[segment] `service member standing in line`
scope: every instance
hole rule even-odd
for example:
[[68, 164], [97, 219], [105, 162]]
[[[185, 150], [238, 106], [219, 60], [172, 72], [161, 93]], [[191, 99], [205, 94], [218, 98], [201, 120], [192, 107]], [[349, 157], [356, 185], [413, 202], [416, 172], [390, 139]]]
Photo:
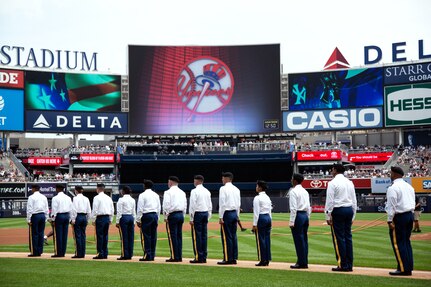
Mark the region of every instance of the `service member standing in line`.
[[70, 215], [72, 211], [72, 202], [71, 198], [64, 193], [64, 186], [60, 184], [56, 184], [56, 189], [57, 195], [52, 198], [51, 221], [53, 228], [54, 232], [53, 236], [54, 244], [54, 252], [55, 254], [50, 257], [64, 257], [66, 252], [67, 245], [68, 231], [70, 219]]
[[258, 179], [256, 186], [256, 191], [258, 194], [253, 201], [253, 226], [252, 230], [254, 231], [256, 238], [259, 263], [256, 264], [256, 266], [268, 266], [271, 259], [271, 243], [270, 236], [272, 225], [272, 218], [271, 213], [272, 203], [268, 195], [266, 194], [267, 186], [266, 182]]
[[196, 175], [194, 178], [194, 184], [195, 188], [191, 190], [189, 211], [190, 215], [190, 221], [192, 237], [192, 242], [195, 258], [189, 262], [191, 263], [206, 263], [207, 255], [207, 229], [208, 221], [211, 217], [212, 211], [211, 192], [203, 186], [204, 178], [202, 175]]
[[295, 269], [308, 269], [308, 235], [307, 235], [311, 210], [309, 196], [308, 192], [301, 186], [304, 179], [303, 174], [297, 174], [293, 174], [292, 183], [293, 187], [289, 193], [290, 218], [289, 225], [290, 226], [294, 242], [297, 256], [297, 261], [295, 265], [291, 265], [290, 268]]
[[75, 193], [76, 195], [73, 199], [72, 209], [71, 216], [71, 222], [73, 229], [75, 240], [75, 255], [71, 258], [84, 258], [86, 251], [86, 229], [88, 222], [91, 217], [91, 208], [89, 199], [82, 194], [84, 190], [82, 186], [75, 186]]
[[342, 164], [334, 164], [332, 170], [332, 174], [334, 177], [328, 184], [326, 198], [325, 211], [327, 224], [331, 226], [331, 230], [337, 262], [337, 267], [331, 269], [332, 271], [349, 272], [353, 271], [353, 248], [351, 227], [357, 210], [357, 203], [354, 185], [351, 181], [344, 176], [345, 169]]
[[109, 227], [112, 223], [114, 212], [114, 207], [112, 199], [104, 193], [105, 185], [102, 183], [98, 183], [96, 190], [98, 195], [94, 197], [93, 201], [92, 216], [93, 224], [96, 229], [96, 237], [97, 255], [92, 259], [107, 259], [108, 253], [108, 237]]
[[48, 217], [49, 213], [48, 201], [45, 195], [44, 195], [39, 192], [40, 186], [36, 184], [32, 184], [32, 195], [29, 196], [27, 203], [27, 211], [26, 209], [27, 217], [27, 221], [29, 228], [29, 245], [30, 253], [27, 257], [39, 257], [43, 253], [44, 237], [45, 222]]
[[145, 191], [139, 195], [138, 201], [137, 212], [137, 224], [141, 229], [141, 243], [144, 254], [142, 258], [138, 259], [141, 261], [153, 261], [156, 255], [157, 233], [158, 222], [161, 209], [160, 199], [157, 193], [152, 190], [153, 186], [153, 182], [150, 180], [144, 180], [144, 185]]
[[163, 201], [163, 212], [166, 224], [167, 233], [170, 247], [170, 251], [171, 257], [165, 261], [167, 262], [182, 262], [182, 228], [184, 221], [184, 217], [186, 213], [187, 207], [187, 203], [186, 196], [185, 192], [178, 187], [179, 179], [175, 176], [170, 176], [168, 181], [168, 185], [169, 189], [164, 192]]
[[239, 219], [241, 201], [240, 190], [232, 184], [233, 176], [232, 172], [224, 172], [222, 175], [223, 186], [219, 189], [219, 223], [221, 227], [221, 235], [224, 259], [216, 264], [227, 265], [237, 264], [238, 253], [237, 230], [237, 223]]
[[393, 181], [392, 185], [387, 188], [387, 196], [386, 211], [388, 216], [387, 220], [389, 228], [389, 233], [392, 245], [398, 265], [397, 270], [393, 272], [389, 272], [390, 275], [397, 276], [409, 276], [412, 274], [413, 266], [413, 254], [410, 239], [414, 219], [413, 212], [415, 208], [415, 192], [413, 187], [403, 180], [404, 172], [400, 167], [391, 167], [391, 180]]
[[133, 257], [134, 237], [134, 232], [136, 213], [136, 201], [131, 196], [131, 190], [129, 186], [124, 186], [122, 189], [123, 196], [118, 200], [117, 207], [116, 227], [119, 228], [120, 235], [122, 247], [121, 250], [121, 257], [117, 258], [117, 260], [129, 260]]

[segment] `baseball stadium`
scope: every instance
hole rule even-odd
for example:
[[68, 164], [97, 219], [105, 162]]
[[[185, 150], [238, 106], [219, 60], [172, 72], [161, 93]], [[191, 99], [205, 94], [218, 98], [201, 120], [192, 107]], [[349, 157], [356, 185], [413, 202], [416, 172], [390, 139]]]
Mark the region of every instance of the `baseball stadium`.
[[[9, 12], [0, 11], [0, 97], [0, 277], [2, 286], [169, 286], [207, 285], [214, 286], [430, 286], [431, 274], [431, 55], [429, 34], [416, 36], [417, 52], [412, 58], [404, 57], [411, 45], [393, 39], [391, 60], [384, 61], [385, 46], [364, 44], [364, 61], [351, 65], [334, 39], [325, 39], [331, 47], [321, 59], [306, 67], [290, 66], [285, 56], [294, 44], [257, 35], [254, 41], [238, 42], [226, 35], [227, 41], [190, 40], [186, 34], [168, 43], [158, 35], [147, 41], [135, 25], [149, 22], [137, 18], [136, 9], [167, 9], [161, 4], [133, 1], [121, 5], [109, 0], [111, 8], [101, 7], [103, 1], [65, 1], [65, 6], [72, 11], [94, 16], [97, 8], [126, 23], [123, 35], [81, 31], [69, 47], [53, 42], [41, 45], [45, 34], [36, 29], [46, 21], [35, 21], [33, 37], [30, 28], [23, 31], [6, 22], [6, 14], [15, 10], [20, 17], [44, 16], [62, 10], [58, 3], [39, 0], [11, 3], [1, 0]], [[394, 1], [417, 16], [419, 24], [431, 24], [418, 8], [431, 9], [423, 0]], [[115, 50], [122, 69], [109, 68], [110, 59], [98, 43], [115, 35]], [[250, 13], [257, 7], [273, 10], [279, 5], [293, 9], [305, 5], [252, 1], [256, 7], [243, 8]], [[177, 13], [188, 10], [175, 1], [167, 1]], [[96, 16], [109, 27], [110, 15]], [[65, 23], [58, 28], [78, 33]], [[232, 9], [238, 10], [246, 2], [238, 1]], [[77, 41], [87, 37], [91, 47]], [[241, 16], [246, 23], [254, 23], [249, 16]], [[88, 27], [98, 27], [99, 23], [88, 21]], [[345, 50], [356, 50], [345, 43]], [[401, 12], [392, 6], [393, 15]]]

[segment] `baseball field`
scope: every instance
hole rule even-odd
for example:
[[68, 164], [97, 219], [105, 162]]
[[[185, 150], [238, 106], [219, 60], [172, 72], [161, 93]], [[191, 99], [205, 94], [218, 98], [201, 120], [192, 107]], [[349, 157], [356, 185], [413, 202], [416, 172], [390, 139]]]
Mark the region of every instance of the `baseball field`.
[[[431, 277], [431, 214], [423, 214], [420, 221], [422, 232], [412, 234], [415, 269], [412, 277], [395, 278], [387, 276], [387, 272], [396, 269], [396, 263], [390, 242], [385, 214], [359, 213], [353, 225], [354, 261], [354, 273], [335, 274], [329, 270], [336, 265], [330, 230], [325, 222], [323, 214], [313, 214], [309, 230], [309, 270], [294, 271], [289, 269], [289, 265], [296, 262], [296, 256], [293, 241], [288, 224], [289, 214], [273, 214], [273, 226], [271, 242], [273, 259], [270, 268], [256, 268], [257, 257], [255, 236], [250, 232], [252, 223], [252, 214], [241, 214], [241, 221], [248, 231], [241, 232], [238, 228], [239, 262], [237, 266], [217, 266], [215, 262], [223, 257], [217, 215], [213, 216], [209, 225], [208, 254], [209, 260], [207, 266], [197, 266], [189, 264], [187, 259], [193, 257], [190, 229], [187, 217], [183, 233], [183, 263], [165, 264], [163, 259], [169, 257], [169, 248], [164, 224], [160, 218], [157, 248], [157, 258], [155, 262], [139, 262], [138, 258], [142, 257], [142, 251], [139, 232], [136, 228], [134, 256], [132, 262], [116, 261], [121, 252], [118, 229], [111, 225], [109, 240], [109, 260], [100, 262], [90, 259], [96, 252], [93, 226], [89, 225], [87, 229], [87, 256], [86, 260], [50, 259], [53, 252], [52, 237], [44, 248], [44, 255], [40, 258], [25, 258], [28, 253], [28, 229], [24, 218], [0, 219], [0, 281], [3, 286], [75, 286], [79, 285], [100, 286], [131, 286], [135, 285], [158, 286], [204, 285], [209, 286], [348, 286], [429, 286]], [[69, 258], [74, 252], [73, 232], [69, 232], [68, 249]], [[45, 233], [52, 228], [47, 223]]]

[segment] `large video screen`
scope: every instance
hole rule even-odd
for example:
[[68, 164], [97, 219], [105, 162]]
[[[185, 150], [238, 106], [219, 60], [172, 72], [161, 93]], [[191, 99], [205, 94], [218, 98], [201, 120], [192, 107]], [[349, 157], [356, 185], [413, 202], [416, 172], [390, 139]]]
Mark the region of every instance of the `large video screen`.
[[32, 109], [39, 110], [73, 111], [92, 112], [121, 112], [121, 77], [117, 75], [85, 74], [61, 73], [51, 72], [25, 71], [25, 107], [27, 111]]
[[294, 111], [305, 110], [351, 108], [355, 108], [379, 106], [383, 105], [383, 68], [369, 68], [367, 69], [357, 69], [330, 71], [301, 74], [289, 74], [289, 110]]
[[129, 111], [130, 133], [139, 134], [192, 134], [261, 133], [279, 131], [281, 115], [280, 100], [280, 45], [227, 46], [129, 46]]

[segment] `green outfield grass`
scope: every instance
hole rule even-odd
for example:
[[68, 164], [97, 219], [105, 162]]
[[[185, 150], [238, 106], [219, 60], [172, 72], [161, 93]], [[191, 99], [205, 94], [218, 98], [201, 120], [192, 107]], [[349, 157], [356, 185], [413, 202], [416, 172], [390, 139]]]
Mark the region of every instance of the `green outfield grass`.
[[[396, 264], [389, 238], [385, 215], [374, 213], [359, 213], [355, 219], [360, 220], [367, 220], [371, 222], [379, 219], [384, 224], [377, 226], [354, 228], [353, 238], [354, 246], [354, 266], [395, 268]], [[312, 214], [312, 220], [318, 220], [322, 225], [309, 227], [309, 263], [335, 265], [335, 257], [329, 227], [324, 224], [324, 214]], [[273, 214], [273, 220], [286, 222], [284, 227], [274, 227], [272, 231], [272, 253], [273, 261], [286, 262], [296, 262], [296, 256], [293, 241], [288, 224], [289, 214]], [[416, 241], [412, 241], [415, 263], [415, 270], [431, 270], [431, 241]], [[238, 232], [239, 260], [257, 260], [255, 236], [249, 230], [245, 232]], [[222, 248], [218, 230], [210, 230], [208, 244], [208, 258], [222, 259]], [[157, 256], [169, 257], [169, 248], [165, 231], [158, 234]], [[0, 228], [27, 228], [24, 218], [13, 218], [11, 219], [0, 219]], [[183, 257], [188, 258], [193, 257], [192, 245], [189, 232], [183, 232]], [[109, 254], [113, 255], [120, 254], [119, 235], [110, 235]], [[0, 251], [28, 252], [28, 244], [19, 245], [0, 245]], [[252, 214], [241, 214], [241, 220], [244, 226], [251, 227]], [[139, 239], [139, 234], [135, 235], [135, 256], [142, 256], [142, 251]], [[87, 246], [87, 254], [96, 254], [95, 243], [89, 242]], [[74, 243], [71, 237], [68, 242], [68, 253], [74, 253]], [[53, 253], [52, 240], [49, 245], [45, 246], [44, 253]], [[431, 221], [431, 214], [422, 214], [421, 221]], [[431, 232], [431, 227], [422, 226], [422, 233]], [[217, 214], [210, 221], [217, 221]], [[87, 238], [90, 242], [94, 240], [92, 236]], [[46, 233], [51, 228], [47, 226]], [[164, 224], [161, 219], [160, 224]], [[188, 224], [188, 218], [185, 223]]]
[[77, 261], [18, 259], [0, 259], [0, 277], [2, 286], [64, 286], [104, 286], [163, 286], [259, 286], [278, 286], [313, 287], [317, 286], [328, 287], [362, 286], [397, 287], [395, 286], [412, 287], [429, 286], [429, 281], [401, 278], [393, 278], [365, 276], [342, 274], [305, 272], [286, 270], [254, 269], [240, 268], [161, 264], [152, 263], [148, 264], [144, 263]]

